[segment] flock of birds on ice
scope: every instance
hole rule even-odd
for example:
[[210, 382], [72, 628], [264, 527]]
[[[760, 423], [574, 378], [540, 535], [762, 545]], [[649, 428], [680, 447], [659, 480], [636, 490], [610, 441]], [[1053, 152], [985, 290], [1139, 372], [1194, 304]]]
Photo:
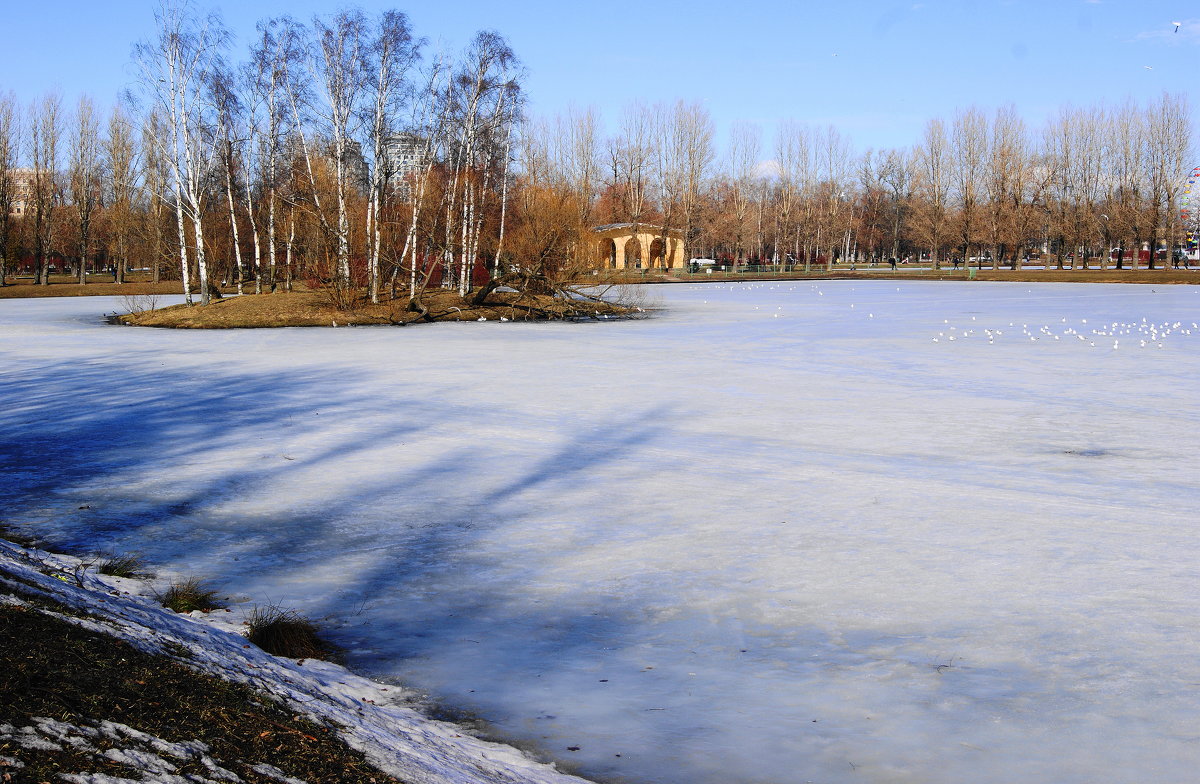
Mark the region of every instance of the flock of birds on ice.
[[[1196, 322], [1175, 321], [1153, 322], [1144, 317], [1137, 321], [1113, 320], [1092, 324], [1085, 318], [1078, 319], [1076, 326], [1071, 325], [1067, 317], [1062, 317], [1055, 325], [1045, 324], [1032, 326], [1028, 323], [1008, 322], [1007, 327], [997, 328], [981, 327], [976, 321], [976, 316], [972, 315], [970, 326], [961, 327], [951, 324], [949, 319], [943, 319], [943, 327], [931, 339], [933, 343], [950, 342], [974, 339], [985, 340], [991, 345], [1006, 337], [1032, 343], [1040, 341], [1078, 341], [1091, 348], [1110, 347], [1115, 352], [1124, 346], [1142, 349], [1153, 348], [1162, 349], [1166, 339], [1172, 336], [1200, 336], [1200, 325]], [[766, 285], [754, 286], [739, 286], [743, 292], [758, 288], [795, 291], [799, 286]], [[824, 296], [824, 292], [814, 283], [808, 287], [818, 296]], [[782, 314], [783, 306], [777, 306], [772, 318], [779, 318]], [[866, 317], [873, 320], [876, 314], [869, 312]], [[849, 303], [849, 309], [855, 309], [855, 303]], [[762, 306], [755, 306], [754, 310], [761, 310]]]
[[[1136, 344], [1137, 348], [1163, 348], [1163, 341], [1172, 334], [1191, 335], [1194, 330], [1200, 330], [1196, 322], [1185, 323], [1180, 321], [1153, 323], [1143, 317], [1140, 322], [1111, 321], [1089, 329], [1087, 319], [1080, 319], [1080, 329], [1066, 325], [1068, 320], [1064, 317], [1054, 330], [1048, 325], [1039, 325], [1032, 332], [1029, 324], [1008, 323], [1008, 330], [1013, 333], [1020, 328], [1020, 339], [1035, 342], [1042, 340], [1058, 341], [1076, 339], [1085, 343], [1090, 347], [1103, 347], [1108, 345], [1108, 339], [1112, 339], [1111, 350], [1120, 350], [1122, 338], [1126, 338], [1126, 345]], [[986, 337], [988, 344], [994, 344], [996, 339], [1005, 335], [1005, 330], [999, 329], [977, 328], [961, 329], [950, 324], [947, 318], [945, 330], [932, 338], [932, 342], [937, 343], [943, 340], [947, 342], [975, 337]]]

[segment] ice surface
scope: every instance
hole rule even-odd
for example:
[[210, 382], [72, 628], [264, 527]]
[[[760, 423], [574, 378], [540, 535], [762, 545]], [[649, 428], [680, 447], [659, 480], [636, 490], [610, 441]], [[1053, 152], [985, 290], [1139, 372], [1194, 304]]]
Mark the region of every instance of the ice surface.
[[334, 626], [356, 669], [424, 689], [436, 702], [480, 716], [501, 736], [533, 747], [589, 776], [644, 782], [1186, 782], [1200, 766], [1199, 544], [1196, 535], [1200, 286], [845, 282], [653, 286], [663, 310], [650, 320], [599, 324], [457, 324], [426, 327], [189, 332], [110, 327], [97, 319], [116, 300], [0, 300], [0, 512], [5, 521], [48, 533], [64, 547], [140, 552], [167, 569], [209, 577], [257, 602], [280, 601]]

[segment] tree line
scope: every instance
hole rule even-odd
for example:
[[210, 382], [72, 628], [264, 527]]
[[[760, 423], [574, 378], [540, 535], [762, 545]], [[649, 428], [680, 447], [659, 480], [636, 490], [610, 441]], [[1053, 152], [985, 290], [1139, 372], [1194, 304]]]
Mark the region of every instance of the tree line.
[[833, 126], [815, 127], [792, 121], [779, 123], [769, 144], [760, 125], [733, 124], [723, 154], [715, 155], [710, 120], [699, 105], [627, 106], [614, 137], [597, 139], [595, 113], [576, 113], [532, 135], [566, 144], [557, 164], [564, 181], [592, 197], [594, 222], [643, 221], [685, 230], [691, 255], [738, 263], [831, 268], [834, 263], [923, 257], [936, 268], [954, 259], [1017, 268], [1029, 257], [1050, 253], [1059, 267], [1098, 256], [1101, 265], [1127, 266], [1151, 249], [1186, 249], [1197, 229], [1195, 214], [1188, 208], [1193, 132], [1186, 96], [1166, 94], [1143, 105], [1129, 101], [1117, 106], [1063, 107], [1039, 129], [1033, 131], [1012, 105], [989, 114], [975, 107], [958, 110], [950, 121], [929, 119], [921, 139], [912, 147], [855, 152], [849, 137]]
[[[458, 55], [431, 51], [398, 10], [370, 16], [354, 8], [302, 23], [286, 16], [262, 21], [243, 56], [234, 58], [230, 34], [217, 16], [199, 14], [184, 0], [167, 0], [156, 12], [155, 35], [133, 47], [138, 82], [106, 116], [85, 96], [68, 110], [56, 93], [20, 107], [11, 93], [0, 95], [0, 274], [28, 262], [37, 281], [48, 285], [52, 267], [69, 268], [82, 284], [98, 268], [122, 283], [131, 268], [182, 281], [190, 304], [194, 289], [205, 304], [224, 282], [245, 293], [290, 289], [296, 280], [329, 291], [336, 299], [406, 297], [418, 309], [420, 293], [433, 284], [481, 297], [502, 284], [547, 294], [591, 276], [608, 261], [587, 229], [598, 224], [643, 223], [683, 235], [690, 254], [743, 263], [830, 268], [836, 262], [925, 256], [936, 267], [958, 257], [1017, 267], [1031, 254], [1053, 253], [1059, 266], [1093, 256], [1120, 266], [1132, 251], [1183, 246], [1196, 226], [1186, 209], [1192, 131], [1186, 97], [1167, 94], [1144, 105], [1065, 107], [1035, 132], [1010, 105], [989, 114], [973, 107], [927, 123], [922, 138], [909, 148], [857, 152], [839, 129], [781, 122], [768, 145], [759, 126], [735, 123], [718, 154], [712, 117], [700, 103], [631, 104], [608, 135], [595, 109], [535, 120], [525, 117], [521, 65], [502, 35], [484, 30]], [[662, 264], [631, 249], [633, 264]]]

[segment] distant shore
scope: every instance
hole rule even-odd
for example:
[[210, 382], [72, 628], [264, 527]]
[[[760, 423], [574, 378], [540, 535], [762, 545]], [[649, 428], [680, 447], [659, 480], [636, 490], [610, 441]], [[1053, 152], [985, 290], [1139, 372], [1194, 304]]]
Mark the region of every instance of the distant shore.
[[[704, 272], [692, 273], [682, 270], [633, 271], [614, 280], [624, 285], [645, 284], [755, 282], [782, 280], [826, 280], [959, 281], [1042, 283], [1113, 283], [1175, 285], [1180, 284], [1200, 284], [1200, 268], [1172, 269], [1065, 269], [1030, 267], [1016, 270], [983, 268], [961, 269], [900, 266], [894, 272], [886, 265], [838, 265], [831, 271], [815, 267], [808, 272], [753, 269], [740, 272]], [[162, 280], [156, 283], [144, 277], [135, 277], [122, 284], [113, 283], [109, 275], [93, 275], [87, 284], [80, 285], [76, 277], [60, 276], [52, 277], [50, 285], [36, 285], [27, 278], [8, 278], [8, 285], [0, 287], [0, 299], [84, 296], [165, 296], [183, 294], [180, 281]], [[220, 287], [223, 294], [236, 294], [236, 285], [227, 284]], [[242, 284], [245, 291], [253, 291], [253, 281]]]

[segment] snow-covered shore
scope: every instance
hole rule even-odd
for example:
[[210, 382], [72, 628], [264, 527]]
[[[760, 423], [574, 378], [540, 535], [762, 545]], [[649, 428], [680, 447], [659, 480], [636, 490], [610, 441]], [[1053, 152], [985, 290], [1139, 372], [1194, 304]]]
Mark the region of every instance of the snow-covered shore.
[[[21, 547], [0, 538], [0, 604], [23, 604], [43, 598], [79, 611], [83, 615], [57, 615], [84, 628], [112, 635], [147, 653], [169, 656], [202, 672], [253, 687], [322, 725], [341, 728], [341, 738], [381, 770], [415, 784], [583, 784], [584, 779], [568, 776], [514, 748], [474, 738], [460, 726], [427, 718], [411, 707], [413, 694], [357, 676], [338, 665], [316, 660], [293, 660], [272, 656], [247, 643], [239, 632], [244, 615], [241, 609], [180, 616], [157, 605], [148, 581], [100, 575], [79, 558]], [[58, 722], [39, 722], [37, 727], [15, 729], [9, 737], [18, 737], [23, 730], [28, 742], [46, 742], [78, 728]], [[128, 754], [124, 764], [133, 764], [147, 754]], [[37, 740], [38, 729], [49, 737]], [[159, 764], [149, 755], [146, 765]], [[123, 727], [124, 735], [137, 735]]]

